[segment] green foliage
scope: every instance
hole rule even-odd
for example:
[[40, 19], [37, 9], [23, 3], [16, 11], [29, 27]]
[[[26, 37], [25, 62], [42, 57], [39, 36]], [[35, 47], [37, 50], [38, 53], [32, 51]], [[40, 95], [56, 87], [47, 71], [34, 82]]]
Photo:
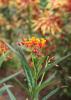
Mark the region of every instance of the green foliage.
[[12, 75], [2, 79], [1, 81], [0, 79], [0, 84], [4, 83], [8, 81], [21, 73], [23, 71], [20, 71]]
[[6, 62], [4, 62], [2, 66], [3, 66], [4, 69], [6, 67], [11, 69], [11, 68], [15, 70], [18, 70], [19, 69], [21, 65], [20, 60], [15, 54], [13, 57], [13, 59], [9, 60]]
[[6, 52], [6, 53], [0, 56], [0, 69], [3, 63], [6, 59], [9, 53], [10, 52]]
[[6, 87], [7, 87], [9, 88], [13, 86], [9, 85], [5, 85], [7, 86], [5, 87], [6, 86], [1, 87], [0, 90], [0, 97], [7, 89]]
[[10, 100], [16, 100], [15, 96], [14, 95], [9, 88], [13, 86], [9, 85], [7, 85], [3, 84], [5, 85], [1, 88], [0, 89], [0, 96], [5, 92], [7, 92], [10, 98]]
[[[35, 66], [33, 67], [35, 67], [32, 71], [31, 69], [27, 62], [27, 60], [26, 60], [22, 50], [20, 49], [22, 48], [16, 47], [18, 48], [14, 48], [8, 44], [9, 48], [14, 52], [15, 52], [20, 59], [22, 64], [22, 67], [25, 73], [25, 76], [27, 80], [28, 87], [27, 88], [29, 92], [30, 96], [32, 99], [33, 100], [33, 99], [36, 100], [34, 99], [38, 100], [38, 96], [40, 92], [41, 91], [43, 91], [41, 90], [45, 88], [45, 87], [50, 85], [55, 78], [56, 72], [51, 75], [51, 77], [50, 77], [46, 80], [44, 81], [43, 77], [44, 79], [43, 74], [45, 75], [46, 72], [41, 74], [41, 71], [39, 69], [35, 69], [41, 67], [42, 63], [43, 63], [45, 58], [43, 60], [43, 57], [40, 63], [39, 60], [35, 57], [33, 56], [35, 55], [32, 55], [32, 59], [34, 63]], [[37, 73], [40, 73], [41, 75], [40, 79], [42, 79], [38, 82], [39, 77]], [[48, 63], [47, 63], [45, 65], [46, 69], [48, 67]], [[46, 58], [46, 63], [47, 61], [47, 60]], [[41, 70], [43, 70], [42, 68]], [[36, 71], [37, 70], [39, 71]]]
[[59, 91], [59, 88], [57, 88], [53, 90], [44, 97], [43, 98], [42, 100], [47, 100], [57, 92]]
[[14, 95], [6, 85], [4, 84], [5, 87], [11, 100], [16, 100], [15, 96]]
[[9, 88], [13, 86], [9, 85], [7, 85], [4, 83], [14, 78], [20, 74], [21, 74], [22, 71], [20, 71], [12, 75], [7, 77], [0, 80], [0, 84], [1, 84], [5, 85], [1, 87], [0, 90], [0, 96], [5, 92], [7, 92], [10, 98], [10, 100], [16, 100], [15, 96], [13, 94], [10, 90]]
[[40, 7], [42, 10], [46, 9], [46, 8], [48, 1], [49, 0], [40, 0]]

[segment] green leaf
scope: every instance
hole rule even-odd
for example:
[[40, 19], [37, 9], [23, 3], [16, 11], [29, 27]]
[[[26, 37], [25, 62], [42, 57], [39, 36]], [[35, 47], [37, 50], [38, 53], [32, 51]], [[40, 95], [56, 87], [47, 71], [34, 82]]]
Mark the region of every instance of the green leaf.
[[38, 93], [39, 92], [51, 83], [55, 77], [56, 73], [57, 72], [54, 73], [45, 81], [41, 84], [39, 86], [39, 83], [36, 89], [35, 90], [37, 91], [34, 91]]
[[66, 77], [71, 80], [71, 76]]
[[6, 85], [4, 85], [6, 89], [6, 91], [7, 91], [9, 96], [11, 100], [16, 100], [16, 97], [14, 95]]
[[43, 96], [42, 100], [47, 100], [57, 92], [59, 91], [59, 88], [57, 88], [53, 90], [44, 97]]
[[71, 54], [69, 54], [57, 60], [53, 63], [51, 64], [47, 64], [47, 67], [42, 70], [39, 74], [39, 78], [44, 72], [46, 72], [50, 69], [54, 67], [56, 65], [60, 63], [66, 59], [71, 56]]
[[39, 60], [38, 58], [35, 54], [31, 54], [32, 60], [32, 61], [34, 64], [33, 70], [34, 68], [33, 73], [34, 74], [36, 81], [38, 77], [38, 73], [39, 75], [41, 68], [42, 70], [42, 65], [46, 57], [41, 57]]
[[48, 2], [48, 0], [40, 0], [40, 7], [43, 11], [46, 7]]
[[39, 60], [38, 61], [36, 65], [38, 69], [38, 74], [39, 74], [42, 68], [42, 65], [44, 61], [46, 58], [47, 57], [43, 57]]
[[31, 88], [35, 87], [35, 82], [33, 74], [29, 65], [24, 55], [22, 50], [20, 49], [22, 48], [18, 48], [18, 52], [20, 56], [19, 55], [22, 65], [22, 67], [25, 72], [28, 83], [29, 87]]
[[[6, 91], [6, 87], [4, 85], [1, 89], [0, 87], [0, 96]], [[13, 86], [10, 85], [5, 85], [9, 88]]]
[[33, 74], [29, 65], [26, 59], [22, 50], [20, 50], [22, 49], [17, 46], [13, 47], [11, 46], [7, 43], [6, 43], [9, 48], [15, 53], [16, 53], [18, 57], [19, 57], [22, 64], [22, 67], [25, 72], [28, 83], [29, 87], [31, 88], [35, 87], [35, 82]]
[[43, 74], [44, 73], [45, 73], [50, 70], [50, 69], [54, 67], [54, 65], [53, 64], [49, 64], [49, 62], [45, 68], [44, 66], [44, 69], [40, 71], [39, 75], [38, 73], [38, 78], [40, 78]]
[[7, 77], [2, 79], [1, 81], [0, 79], [0, 84], [4, 83], [4, 82], [8, 81], [13, 78], [20, 74], [21, 74], [22, 71], [20, 71], [16, 73]]
[[6, 52], [6, 53], [0, 56], [0, 68], [2, 64], [5, 60], [9, 53], [10, 52]]

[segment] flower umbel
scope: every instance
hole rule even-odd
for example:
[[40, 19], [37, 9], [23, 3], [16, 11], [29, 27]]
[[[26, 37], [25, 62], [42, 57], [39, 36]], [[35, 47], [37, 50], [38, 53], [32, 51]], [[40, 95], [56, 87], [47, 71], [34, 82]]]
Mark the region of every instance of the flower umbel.
[[33, 45], [33, 47], [36, 46], [39, 48], [41, 48], [45, 47], [46, 40], [43, 38], [39, 38], [33, 37], [29, 39], [23, 39], [23, 41], [21, 43], [25, 45], [27, 47], [31, 48]]
[[46, 44], [46, 40], [44, 38], [40, 38], [32, 37], [33, 38], [25, 39], [23, 37], [22, 42], [18, 43], [21, 45], [24, 45], [25, 47], [30, 49], [31, 51], [32, 52], [38, 55], [42, 55], [42, 49], [45, 48]]

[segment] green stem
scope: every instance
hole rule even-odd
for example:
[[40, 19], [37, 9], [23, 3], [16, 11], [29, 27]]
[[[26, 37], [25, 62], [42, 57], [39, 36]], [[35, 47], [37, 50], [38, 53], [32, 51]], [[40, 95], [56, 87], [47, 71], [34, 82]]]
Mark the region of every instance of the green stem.
[[[45, 71], [42, 75], [41, 79], [39, 83], [40, 86], [44, 78], [45, 74]], [[48, 57], [46, 60], [45, 69], [47, 67], [48, 63]]]
[[32, 97], [32, 100], [39, 100], [38, 97], [38, 95], [36, 95]]
[[32, 31], [32, 8], [30, 3], [27, 9], [28, 15], [28, 30], [29, 34], [30, 34], [34, 33]]

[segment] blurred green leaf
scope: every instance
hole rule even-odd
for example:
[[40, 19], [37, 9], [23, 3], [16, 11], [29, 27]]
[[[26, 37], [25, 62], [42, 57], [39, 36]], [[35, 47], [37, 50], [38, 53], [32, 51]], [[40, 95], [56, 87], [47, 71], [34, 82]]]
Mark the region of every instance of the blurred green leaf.
[[47, 86], [50, 85], [50, 84], [53, 80], [55, 78], [56, 72], [52, 74], [46, 81], [42, 82], [43, 83], [39, 85], [39, 83], [35, 90], [36, 93], [38, 93]]
[[7, 91], [10, 98], [10, 100], [17, 100], [15, 96], [14, 95], [7, 86], [8, 85], [4, 85], [6, 89], [6, 91]]
[[9, 52], [6, 52], [6, 53], [0, 56], [0, 68], [2, 64], [4, 61], [5, 61], [7, 56], [8, 56]]
[[48, 0], [40, 0], [40, 7], [43, 11], [46, 7], [48, 2]]
[[22, 48], [18, 48], [18, 52], [20, 56], [19, 55], [22, 65], [22, 67], [25, 72], [28, 83], [29, 87], [31, 88], [35, 87], [35, 82], [34, 77], [32, 73], [31, 69], [24, 55], [22, 50], [20, 49]]
[[9, 48], [15, 53], [16, 53], [18, 57], [19, 57], [22, 64], [22, 67], [25, 72], [28, 83], [28, 84], [31, 90], [33, 86], [34, 88], [35, 86], [35, 82], [34, 77], [32, 73], [31, 69], [26, 59], [22, 50], [20, 50], [22, 49], [17, 46], [13, 47], [7, 43], [6, 43]]
[[59, 88], [57, 88], [53, 90], [44, 97], [43, 96], [42, 100], [47, 100], [57, 92], [59, 91]]
[[20, 71], [16, 73], [7, 77], [2, 79], [1, 81], [0, 79], [0, 84], [5, 83], [7, 81], [8, 81], [13, 78], [22, 73], [22, 71]]
[[44, 72], [46, 72], [50, 69], [52, 68], [66, 59], [71, 56], [71, 54], [69, 54], [61, 58], [56, 60], [55, 62], [51, 64], [47, 64], [47, 67], [42, 70], [39, 74], [39, 78]]
[[[0, 88], [0, 96], [6, 91], [6, 87], [4, 86]], [[13, 86], [10, 85], [5, 85], [9, 88]]]

